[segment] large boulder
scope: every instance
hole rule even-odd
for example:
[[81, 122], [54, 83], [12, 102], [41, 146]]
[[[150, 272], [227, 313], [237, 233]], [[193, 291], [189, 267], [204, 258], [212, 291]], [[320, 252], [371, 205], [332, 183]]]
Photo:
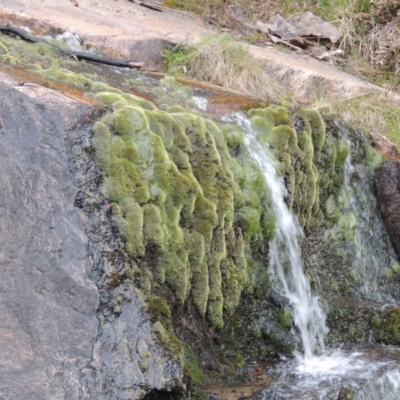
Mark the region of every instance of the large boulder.
[[396, 253], [400, 256], [400, 162], [392, 160], [384, 163], [376, 177], [375, 185], [376, 189], [380, 212], [386, 227]]
[[[0, 398], [18, 400], [96, 399], [139, 399], [154, 391], [177, 390], [181, 387], [182, 372], [178, 364], [165, 354], [154, 336], [144, 301], [133, 287], [118, 287], [118, 294], [111, 288], [106, 289], [101, 277], [115, 268], [116, 260], [111, 255], [120, 244], [112, 236], [105, 209], [99, 205], [95, 190], [96, 167], [85, 152], [91, 131], [93, 108], [47, 88], [19, 82], [0, 73], [0, 348]], [[91, 199], [91, 208], [83, 205], [83, 192]]]

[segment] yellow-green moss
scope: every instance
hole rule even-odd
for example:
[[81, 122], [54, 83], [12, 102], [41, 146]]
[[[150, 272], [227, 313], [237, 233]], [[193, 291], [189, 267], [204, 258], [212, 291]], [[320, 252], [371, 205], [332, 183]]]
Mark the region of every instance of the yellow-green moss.
[[400, 344], [400, 307], [392, 307], [385, 311], [382, 317], [377, 321], [375, 317], [372, 322], [374, 329], [374, 336], [378, 339], [382, 341], [387, 344], [398, 345]]
[[367, 157], [368, 164], [372, 166], [373, 168], [377, 168], [381, 167], [385, 160], [385, 156], [380, 152], [376, 151], [372, 146], [366, 145], [365, 146], [365, 150]]
[[[253, 129], [257, 132], [260, 141], [270, 146], [278, 163], [278, 173], [284, 175], [289, 193], [288, 204], [296, 214], [302, 227], [310, 230], [321, 225], [324, 221], [324, 212], [328, 212], [328, 218], [335, 219], [332, 199], [328, 200], [329, 195], [333, 193], [334, 189], [338, 190], [343, 174], [343, 166], [348, 153], [348, 147], [346, 143], [333, 137], [331, 133], [327, 133], [325, 124], [321, 116], [315, 110], [299, 109], [294, 112], [283, 107], [271, 106], [264, 110], [249, 110]], [[274, 217], [266, 212], [264, 219], [264, 234], [270, 239], [273, 235]], [[255, 226], [248, 222], [249, 227]], [[294, 113], [291, 118], [290, 112]], [[296, 120], [296, 125], [292, 120]]]
[[184, 370], [188, 377], [189, 377], [191, 386], [196, 386], [200, 385], [203, 381], [204, 377], [202, 372], [198, 365], [195, 354], [194, 354], [192, 349], [188, 345], [184, 345], [183, 351], [184, 353], [183, 357], [184, 365]]
[[164, 348], [174, 356], [183, 364], [183, 359], [184, 355], [182, 342], [168, 329], [167, 330], [160, 321], [157, 321], [153, 324], [152, 329], [153, 333], [156, 335], [160, 342], [164, 344]]
[[292, 319], [291, 311], [288, 309], [284, 308], [280, 308], [278, 312], [278, 318], [281, 325], [286, 328], [290, 328], [292, 325], [293, 317]]
[[166, 301], [163, 297], [155, 296], [148, 296], [147, 298], [148, 306], [148, 310], [151, 317], [156, 321], [157, 321], [162, 318], [170, 319], [171, 317], [171, 312], [169, 307]]

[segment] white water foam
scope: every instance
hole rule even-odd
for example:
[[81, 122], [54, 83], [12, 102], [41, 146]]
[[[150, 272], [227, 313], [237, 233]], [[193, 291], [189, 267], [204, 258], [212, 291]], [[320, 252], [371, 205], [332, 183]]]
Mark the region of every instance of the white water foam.
[[[84, 44], [83, 39], [78, 35], [70, 31], [66, 31], [60, 34], [59, 34], [54, 37], [50, 36], [44, 36], [44, 39], [51, 44], [58, 46], [60, 46], [60, 42], [65, 43], [69, 49], [73, 51], [84, 52], [89, 52], [93, 53], [94, 49], [92, 48], [88, 49]], [[61, 47], [66, 47], [62, 45]]]
[[301, 362], [297, 365], [296, 370], [301, 374], [308, 375], [313, 378], [313, 383], [314, 385], [316, 380], [339, 378], [345, 377], [351, 374], [356, 374], [361, 378], [366, 378], [386, 364], [385, 362], [374, 362], [372, 363], [366, 360], [362, 352], [354, 352], [350, 354], [346, 354], [340, 350], [337, 350], [329, 354], [325, 354], [308, 359]]
[[193, 100], [198, 108], [203, 111], [206, 111], [208, 106], [208, 102], [207, 98], [198, 96], [192, 96]]
[[400, 400], [400, 388], [399, 353], [398, 349], [375, 346], [371, 348], [366, 348], [350, 354], [340, 350], [305, 361], [298, 366], [295, 360], [279, 366], [273, 374], [273, 384], [263, 392], [263, 400], [269, 400], [273, 399], [320, 400], [346, 398], [339, 395], [342, 391], [351, 393], [351, 400], [379, 400], [383, 399]]

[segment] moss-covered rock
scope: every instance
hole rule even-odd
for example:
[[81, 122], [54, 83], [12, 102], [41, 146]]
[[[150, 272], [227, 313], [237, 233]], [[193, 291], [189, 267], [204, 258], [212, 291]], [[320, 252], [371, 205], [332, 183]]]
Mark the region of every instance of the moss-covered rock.
[[[336, 138], [328, 131], [321, 116], [315, 110], [301, 109], [294, 112], [283, 107], [271, 106], [264, 110], [253, 109], [249, 111], [252, 127], [257, 133], [260, 141], [270, 146], [276, 159], [279, 163], [279, 172], [284, 175], [290, 195], [288, 203], [296, 214], [302, 227], [308, 230], [314, 229], [323, 224], [323, 214], [327, 214], [330, 219], [337, 219], [340, 211], [334, 207], [334, 198], [329, 197], [341, 184], [343, 173], [343, 167], [348, 151], [346, 143]], [[269, 238], [273, 227], [273, 217], [269, 216], [265, 220], [269, 226], [266, 231]], [[247, 218], [247, 223], [253, 226], [251, 218]], [[321, 204], [321, 199], [327, 201], [327, 204]]]
[[[276, 219], [271, 206], [271, 195], [266, 190], [265, 178], [246, 150], [242, 131], [232, 124], [217, 122], [190, 110], [192, 91], [170, 78], [162, 80], [159, 86], [148, 90], [159, 101], [154, 103], [111, 86], [94, 75], [73, 72], [66, 67], [74, 65], [72, 60], [55, 60], [55, 50], [45, 44], [28, 45], [0, 35], [0, 60], [9, 65], [24, 68], [47, 80], [52, 80], [80, 88], [90, 97], [106, 106], [107, 114], [94, 124], [91, 152], [102, 173], [101, 190], [108, 202], [111, 218], [118, 231], [131, 264], [124, 273], [117, 271], [108, 276], [110, 291], [125, 281], [136, 285], [146, 300], [154, 334], [169, 352], [183, 364], [190, 385], [199, 385], [203, 375], [188, 344], [201, 340], [201, 356], [214, 358], [206, 365], [209, 370], [215, 369], [215, 355], [217, 351], [229, 374], [242, 365], [247, 356], [260, 360], [280, 352], [290, 352], [295, 344], [291, 331], [292, 317], [287, 304], [273, 299], [268, 270], [268, 241], [274, 239]], [[327, 293], [350, 293], [350, 288], [360, 281], [360, 265], [351, 265], [344, 278], [325, 268], [336, 263], [346, 266], [349, 258], [348, 243], [354, 242], [358, 221], [347, 205], [352, 192], [341, 190], [345, 161], [350, 151], [347, 142], [313, 110], [273, 105], [262, 109], [253, 109], [248, 112], [252, 126], [262, 144], [270, 146], [288, 188], [287, 202], [297, 216], [308, 237], [313, 232], [319, 239], [332, 242], [331, 251], [335, 256], [328, 261], [322, 260], [318, 268], [327, 270], [330, 278], [320, 283]], [[340, 336], [356, 340], [365, 340], [365, 333], [373, 325], [375, 337], [387, 343], [399, 343], [398, 309], [391, 309], [371, 322], [371, 316], [359, 318], [367, 325], [354, 324], [349, 330], [347, 320], [340, 327]], [[382, 162], [381, 157], [367, 144], [362, 150], [369, 163], [376, 167]], [[124, 86], [145, 89], [144, 80], [127, 79]], [[395, 264], [387, 269], [388, 279], [398, 278], [400, 268]], [[140, 367], [144, 370], [149, 366], [144, 355]], [[198, 391], [196, 395], [201, 399], [204, 392]]]
[[382, 341], [386, 344], [396, 345], [400, 345], [400, 307], [392, 307], [387, 309], [381, 317], [374, 317], [372, 322], [374, 329], [374, 334], [375, 338]]
[[[221, 328], [224, 323], [224, 314], [230, 314], [238, 306], [241, 292], [252, 283], [251, 272], [247, 265], [250, 260], [247, 248], [256, 236], [260, 246], [263, 236], [273, 237], [273, 218], [266, 203], [265, 184], [263, 176], [242, 144], [242, 134], [235, 127], [223, 126], [180, 109], [173, 109], [169, 112], [134, 105], [132, 99], [119, 93], [108, 93], [105, 98], [106, 104], [118, 103], [117, 110], [108, 114], [93, 127], [93, 143], [95, 160], [104, 173], [103, 192], [114, 204], [112, 208], [115, 220], [123, 235], [126, 250], [134, 257], [147, 257], [148, 252], [157, 257], [153, 278], [160, 284], [166, 283], [182, 306], [187, 300], [189, 295], [201, 315], [206, 315], [212, 326]], [[279, 109], [281, 122], [285, 120], [283, 112]], [[101, 92], [95, 95], [97, 100], [103, 99]]]

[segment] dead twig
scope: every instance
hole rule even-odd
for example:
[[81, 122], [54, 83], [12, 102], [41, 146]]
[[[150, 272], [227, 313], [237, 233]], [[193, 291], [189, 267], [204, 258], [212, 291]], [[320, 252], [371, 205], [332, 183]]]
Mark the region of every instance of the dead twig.
[[0, 32], [4, 32], [8, 34], [16, 35], [20, 37], [24, 40], [33, 43], [44, 43], [51, 46], [56, 49], [59, 53], [64, 54], [70, 57], [73, 57], [78, 60], [83, 60], [103, 64], [120, 67], [124, 67], [128, 68], [139, 69], [143, 67], [145, 63], [124, 60], [115, 58], [111, 58], [89, 53], [83, 52], [79, 52], [65, 49], [55, 45], [43, 39], [32, 36], [23, 30], [7, 24], [8, 25], [0, 25]]
[[157, 11], [162, 12], [164, 11], [162, 7], [152, 4], [138, 0], [127, 0], [133, 3], [147, 8], [153, 10]]

